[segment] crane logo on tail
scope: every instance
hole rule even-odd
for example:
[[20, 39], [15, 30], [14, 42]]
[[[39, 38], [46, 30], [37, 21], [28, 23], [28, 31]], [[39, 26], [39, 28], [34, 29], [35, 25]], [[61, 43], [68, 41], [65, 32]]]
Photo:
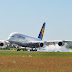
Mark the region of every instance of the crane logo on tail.
[[44, 28], [42, 28], [42, 36], [44, 33]]

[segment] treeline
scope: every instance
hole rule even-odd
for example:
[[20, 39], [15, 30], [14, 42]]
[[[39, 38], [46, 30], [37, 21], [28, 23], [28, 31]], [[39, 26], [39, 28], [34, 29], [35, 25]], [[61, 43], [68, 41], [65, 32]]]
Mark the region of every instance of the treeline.
[[72, 49], [72, 45], [67, 45], [66, 48], [68, 48]]
[[10, 45], [9, 47], [8, 44], [6, 48], [0, 48], [0, 50], [14, 50], [12, 49], [16, 50], [16, 48], [13, 44], [13, 46]]

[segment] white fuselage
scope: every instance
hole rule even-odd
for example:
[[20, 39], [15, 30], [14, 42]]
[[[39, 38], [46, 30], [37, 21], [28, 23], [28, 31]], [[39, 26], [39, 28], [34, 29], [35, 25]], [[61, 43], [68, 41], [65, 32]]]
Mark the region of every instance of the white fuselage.
[[32, 37], [30, 36], [25, 35], [18, 33], [11, 33], [9, 37], [8, 36], [8, 40], [14, 42], [18, 42], [25, 43], [33, 41], [41, 41], [41, 39]]

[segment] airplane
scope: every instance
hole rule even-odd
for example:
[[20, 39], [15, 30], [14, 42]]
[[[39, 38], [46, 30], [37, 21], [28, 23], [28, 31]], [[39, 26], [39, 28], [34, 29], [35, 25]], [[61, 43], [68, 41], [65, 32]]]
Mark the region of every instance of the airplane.
[[[15, 44], [19, 46], [27, 48], [26, 47], [32, 48], [29, 50], [32, 51], [37, 51], [37, 48], [43, 47], [42, 48], [49, 45], [53, 45], [58, 44], [60, 46], [64, 46], [65, 42], [64, 44], [64, 41], [60, 40], [62, 41], [58, 40], [60, 41], [42, 41], [44, 33], [46, 23], [44, 22], [40, 32], [38, 36], [38, 38], [33, 37], [29, 36], [16, 32], [14, 32], [9, 35], [8, 40], [11, 44]], [[17, 51], [20, 51], [20, 49], [17, 49]]]
[[[14, 45], [23, 47], [28, 48], [26, 47], [31, 48], [30, 51], [37, 51], [37, 48], [43, 48], [50, 45], [54, 45], [58, 44], [58, 46], [63, 46], [66, 44], [64, 43], [71, 44], [72, 44], [72, 41], [67, 40], [69, 41], [65, 40], [67, 41], [63, 40], [49, 41], [42, 41], [44, 33], [46, 23], [44, 22], [39, 34], [37, 38], [26, 35], [16, 32], [11, 33], [8, 38], [8, 40], [4, 41], [0, 41], [0, 47], [4, 47], [5, 45], [5, 48], [7, 44], [11, 44], [10, 45], [14, 44]], [[20, 51], [19, 47], [17, 50], [18, 51]]]

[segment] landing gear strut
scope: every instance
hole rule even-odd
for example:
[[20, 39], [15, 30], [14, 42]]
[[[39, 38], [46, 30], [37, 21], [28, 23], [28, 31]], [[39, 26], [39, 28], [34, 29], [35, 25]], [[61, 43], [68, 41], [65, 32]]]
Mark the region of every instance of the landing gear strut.
[[26, 51], [27, 51], [26, 47], [21, 50]]

